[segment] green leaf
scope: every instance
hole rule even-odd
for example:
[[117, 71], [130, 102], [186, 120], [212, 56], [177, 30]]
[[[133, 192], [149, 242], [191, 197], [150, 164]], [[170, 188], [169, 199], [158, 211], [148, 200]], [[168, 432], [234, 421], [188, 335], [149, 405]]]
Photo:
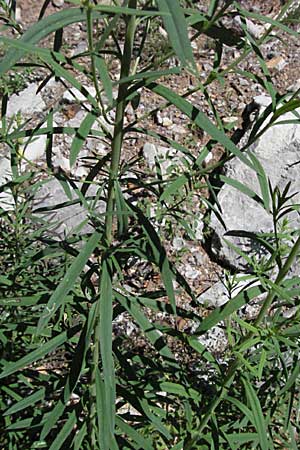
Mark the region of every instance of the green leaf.
[[45, 439], [46, 437], [53, 428], [62, 415], [79, 380], [85, 366], [86, 355], [90, 347], [92, 333], [93, 333], [96, 314], [96, 301], [91, 307], [89, 311], [88, 318], [82, 331], [74, 354], [68, 376], [67, 376], [64, 384], [63, 391], [60, 398], [56, 403], [55, 407], [47, 415], [47, 419], [41, 431], [41, 439]]
[[[251, 189], [247, 186], [240, 182], [236, 180], [223, 175], [220, 175], [220, 179], [225, 183], [233, 187], [254, 200], [258, 203], [262, 205], [263, 205], [263, 202], [261, 198]], [[259, 171], [255, 173], [259, 174]]]
[[87, 113], [78, 130], [77, 130], [74, 138], [71, 145], [70, 156], [70, 166], [72, 167], [75, 163], [78, 155], [94, 123], [97, 118], [97, 114], [93, 111], [88, 113]]
[[112, 107], [113, 101], [113, 95], [112, 82], [104, 59], [96, 55], [95, 56], [95, 64], [101, 80], [103, 85], [104, 90], [108, 100], [108, 105]]
[[30, 395], [21, 400], [12, 406], [6, 411], [4, 412], [4, 416], [10, 415], [23, 410], [30, 406], [32, 406], [36, 403], [43, 399], [45, 395], [45, 388], [43, 388], [32, 394]]
[[[36, 47], [36, 46], [29, 44], [20, 39], [16, 40], [11, 39], [2, 37], [1, 40], [6, 44], [13, 47], [22, 52], [22, 56], [24, 53], [31, 53], [36, 56], [38, 56], [49, 65], [57, 76], [63, 78], [67, 81], [74, 87], [80, 91], [87, 99], [96, 110], [98, 107], [97, 101], [95, 99], [70, 72], [63, 67], [59, 62], [66, 63], [67, 61], [65, 57], [61, 54], [56, 52], [50, 52], [49, 50]], [[35, 130], [35, 133], [19, 132], [20, 134], [25, 133], [25, 136], [36, 136], [40, 134], [44, 134], [43, 132], [39, 132], [39, 130]], [[65, 132], [72, 134], [74, 133], [74, 128], [70, 127], [64, 127]], [[52, 127], [47, 127], [48, 132], [52, 132]], [[57, 130], [62, 130], [62, 127], [56, 127]], [[14, 136], [17, 134], [16, 132], [11, 134]], [[14, 54], [18, 52], [14, 52]], [[0, 66], [1, 69], [1, 63]]]
[[84, 268], [89, 258], [99, 243], [101, 238], [102, 234], [96, 231], [90, 238], [78, 255], [74, 260], [63, 279], [57, 287], [51, 296], [46, 306], [44, 311], [41, 316], [38, 324], [37, 333], [39, 334], [48, 323], [55, 313], [59, 307], [65, 303], [66, 297], [72, 289], [77, 278], [80, 274]]
[[164, 201], [169, 199], [173, 195], [177, 194], [180, 189], [188, 182], [188, 178], [186, 175], [182, 175], [177, 177], [174, 181], [168, 184], [166, 189], [165, 189], [160, 197], [160, 201]]
[[196, 67], [190, 40], [188, 35], [187, 24], [185, 17], [183, 8], [180, 6], [180, 2], [177, 0], [156, 0], [158, 8], [161, 13], [167, 13], [167, 15], [163, 16], [163, 21], [169, 37], [170, 42], [183, 67], [188, 67], [195, 70]]
[[66, 448], [64, 447], [63, 446], [65, 441], [72, 432], [74, 429], [77, 420], [76, 413], [74, 410], [69, 416], [63, 427], [52, 442], [51, 447], [50, 445], [49, 450], [59, 450], [62, 448]]
[[179, 109], [183, 113], [194, 123], [197, 125], [207, 133], [214, 139], [221, 144], [230, 152], [239, 158], [241, 161], [255, 171], [254, 165], [249, 160], [235, 145], [225, 133], [217, 128], [209, 119], [206, 115], [195, 106], [165, 86], [159, 85], [156, 83], [151, 83], [146, 85], [147, 88], [164, 98]]
[[131, 439], [136, 443], [138, 444], [139, 448], [146, 450], [154, 450], [154, 448], [150, 442], [149, 438], [146, 439], [131, 426], [129, 425], [123, 420], [118, 416], [116, 416], [116, 424], [119, 429]]
[[179, 368], [174, 356], [165, 341], [161, 334], [161, 332], [156, 329], [154, 324], [149, 321], [142, 311], [142, 310], [138, 305], [138, 298], [133, 297], [129, 296], [125, 297], [118, 292], [115, 292], [115, 296], [121, 304], [132, 316], [144, 332], [147, 337], [151, 343], [167, 362], [174, 367]]
[[80, 450], [83, 448], [82, 443], [84, 439], [88, 434], [87, 429], [87, 425], [85, 422], [76, 434], [73, 441], [74, 445], [74, 450]]
[[54, 351], [57, 348], [69, 340], [80, 331], [81, 326], [78, 325], [68, 330], [61, 333], [42, 345], [32, 352], [17, 361], [13, 363], [9, 363], [4, 369], [0, 375], [0, 379], [8, 376], [24, 368], [42, 358], [47, 354]]
[[249, 156], [252, 161], [253, 164], [257, 171], [257, 176], [260, 186], [263, 202], [265, 210], [268, 211], [270, 210], [270, 199], [269, 184], [268, 179], [265, 172], [263, 167], [259, 161], [253, 153], [250, 153]]
[[155, 264], [159, 267], [162, 278], [169, 300], [175, 314], [176, 314], [176, 301], [174, 289], [173, 285], [173, 281], [174, 275], [171, 269], [171, 266], [164, 248], [162, 245], [159, 237], [153, 226], [143, 213], [138, 207], [127, 201], [129, 207], [136, 215], [140, 224], [142, 227], [148, 240], [153, 252], [153, 255], [155, 260]]
[[247, 289], [245, 288], [237, 295], [227, 303], [224, 305], [215, 309], [207, 318], [205, 318], [199, 326], [194, 334], [200, 334], [204, 333], [222, 321], [229, 317], [233, 313], [246, 304], [252, 299], [260, 295], [265, 292], [262, 286], [255, 286]]
[[242, 382], [243, 382], [246, 394], [252, 413], [252, 422], [258, 434], [259, 440], [260, 445], [262, 450], [267, 450], [270, 448], [269, 441], [267, 434], [268, 427], [265, 421], [259, 400], [251, 384], [246, 379], [242, 378]]
[[[19, 40], [21, 42], [32, 45], [37, 43], [50, 34], [61, 28], [76, 22], [86, 22], [86, 13], [80, 8], [68, 8], [49, 16], [37, 22], [29, 27]], [[6, 72], [14, 66], [20, 59], [24, 57], [24, 50], [9, 50], [0, 63], [0, 75]], [[101, 18], [101, 13], [94, 13], [95, 18]]]
[[116, 394], [115, 379], [114, 364], [112, 348], [112, 293], [112, 283], [111, 276], [108, 265], [108, 261], [104, 260], [102, 264], [100, 291], [100, 346], [103, 369], [103, 376], [104, 402], [102, 414], [102, 433], [105, 433], [102, 437], [104, 444], [103, 449], [111, 449], [111, 440], [113, 439], [115, 426], [115, 410]]
[[279, 395], [283, 395], [285, 392], [289, 391], [294, 384], [298, 381], [300, 372], [300, 365], [298, 360], [297, 359], [293, 369], [293, 370], [284, 387], [280, 390]]

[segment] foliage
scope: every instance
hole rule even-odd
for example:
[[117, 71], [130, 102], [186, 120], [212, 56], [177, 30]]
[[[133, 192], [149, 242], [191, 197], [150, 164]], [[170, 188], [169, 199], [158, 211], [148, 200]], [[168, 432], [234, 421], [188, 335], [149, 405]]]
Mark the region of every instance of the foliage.
[[[0, 190], [12, 194], [12, 203], [7, 210], [1, 209], [0, 286], [1, 328], [0, 332], [1, 352], [1, 448], [94, 449], [188, 449], [296, 448], [299, 434], [299, 309], [291, 319], [282, 315], [283, 307], [298, 305], [299, 278], [289, 276], [289, 270], [299, 253], [300, 238], [297, 233], [288, 233], [289, 247], [286, 238], [287, 223], [282, 221], [289, 209], [289, 192], [273, 189], [259, 162], [247, 154], [247, 148], [284, 113], [299, 106], [298, 100], [277, 93], [259, 48], [280, 30], [299, 36], [280, 15], [276, 21], [244, 10], [238, 2], [211, 0], [206, 13], [199, 12], [196, 2], [172, 0], [126, 1], [120, 6], [115, 2], [109, 6], [87, 0], [72, 0], [73, 6], [41, 19], [17, 39], [1, 38], [8, 50], [0, 63], [0, 72], [3, 76], [17, 65], [24, 64], [32, 54], [50, 74], [44, 85], [54, 77], [80, 90], [90, 106], [79, 128], [54, 126], [52, 110], [41, 125], [31, 129], [20, 123], [15, 127], [8, 123], [3, 96], [1, 142], [10, 148], [12, 178]], [[267, 255], [263, 260], [250, 261], [254, 269], [242, 291], [233, 295], [229, 302], [203, 318], [193, 309], [176, 305], [180, 290], [185, 292], [192, 305], [197, 305], [195, 295], [170, 259], [145, 201], [135, 202], [135, 188], [143, 189], [147, 197], [187, 230], [191, 223], [178, 206], [182, 201], [190, 202], [195, 193], [210, 210], [218, 207], [207, 200], [207, 190], [214, 191], [209, 181], [213, 175], [220, 176], [220, 167], [233, 158], [240, 158], [259, 178], [261, 189], [253, 198], [274, 217], [274, 232], [269, 240], [258, 234], [251, 237], [266, 245]], [[172, 104], [186, 117], [190, 125], [202, 131], [209, 139], [198, 154], [153, 132], [153, 136], [174, 145], [184, 160], [184, 170], [173, 170], [164, 178], [158, 161], [155, 173], [145, 178], [135, 166], [136, 161], [124, 161], [123, 154], [126, 137], [152, 135], [138, 119], [125, 125], [125, 112], [129, 105], [139, 108], [139, 92], [146, 91], [161, 97], [165, 101], [160, 110]], [[47, 174], [58, 178], [66, 190], [84, 205], [91, 229], [57, 240], [48, 234], [47, 225], [30, 208], [32, 195], [42, 181], [37, 170], [22, 171], [20, 139], [47, 135]], [[244, 76], [261, 84], [272, 98], [272, 106], [257, 118], [247, 142], [242, 149], [237, 146], [213, 105], [208, 88], [215, 79], [221, 82], [227, 74], [239, 69], [239, 64], [251, 53], [255, 54], [260, 62], [263, 76], [243, 71]], [[66, 174], [55, 173], [51, 164], [53, 136], [65, 133], [72, 136], [70, 163], [74, 166], [86, 138], [102, 139], [111, 148], [108, 157], [97, 156], [81, 190]], [[66, 58], [60, 45], [61, 30], [78, 21], [87, 24], [88, 65], [79, 57]], [[204, 35], [215, 41], [215, 65], [205, 82], [201, 81], [190, 43]], [[146, 262], [161, 279], [156, 289], [133, 291], [126, 282], [126, 271], [133, 261]], [[217, 325], [223, 327], [230, 341], [223, 355], [214, 355], [198, 339]], [[158, 21], [166, 29], [171, 46], [159, 59], [143, 56], [149, 42], [151, 49]], [[116, 333], [116, 326], [129, 316], [146, 344], [141, 351], [126, 333]], [[195, 86], [181, 96], [165, 82], [169, 76], [174, 80], [185, 72], [195, 79]], [[157, 312], [163, 312], [171, 325], [178, 315], [199, 325], [193, 332], [162, 324], [155, 319]], [[244, 19], [253, 18], [271, 25], [257, 41], [248, 33]], [[236, 36], [226, 29], [221, 20], [237, 12], [242, 16], [242, 35]], [[211, 107], [212, 119], [190, 102], [190, 94], [202, 91]], [[238, 48], [243, 54], [224, 69], [220, 63], [225, 44]], [[260, 295], [260, 311], [255, 319], [248, 320], [241, 315], [242, 307]], [[93, 207], [95, 196], [88, 193], [91, 182], [98, 187], [99, 197], [106, 199], [106, 213], [101, 215]], [[207, 167], [203, 161], [218, 143], [223, 149], [223, 156], [218, 164]], [[113, 81], [109, 68], [113, 57], [120, 65], [119, 81]], [[253, 193], [233, 180], [221, 176], [220, 180], [253, 197]], [[55, 49], [39, 47], [39, 42], [55, 33]], [[96, 88], [94, 98], [73, 73], [79, 74]], [[97, 19], [102, 33], [95, 39], [92, 26]], [[113, 133], [99, 118], [110, 120], [113, 110]], [[187, 364], [176, 355], [190, 355]], [[114, 40], [114, 50], [110, 46], [109, 36]], [[270, 277], [276, 266], [277, 278]]]

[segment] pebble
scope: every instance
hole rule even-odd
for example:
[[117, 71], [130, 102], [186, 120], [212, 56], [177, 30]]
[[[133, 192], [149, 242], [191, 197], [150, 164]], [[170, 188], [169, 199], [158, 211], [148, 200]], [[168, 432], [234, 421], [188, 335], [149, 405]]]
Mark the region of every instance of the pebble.
[[179, 251], [186, 247], [186, 243], [185, 240], [180, 237], [175, 237], [173, 240], [172, 245], [174, 249], [174, 250]]
[[58, 7], [62, 7], [64, 4], [64, 0], [52, 0], [52, 2], [53, 6]]
[[199, 277], [200, 277], [201, 274], [199, 270], [195, 269], [195, 268], [188, 264], [187, 263], [185, 267], [185, 271], [184, 275], [189, 279], [194, 280]]
[[164, 127], [168, 127], [167, 128], [172, 126], [173, 124], [172, 119], [171, 121], [168, 117], [164, 117], [162, 120], [162, 124]]
[[238, 122], [239, 118], [238, 120], [238, 117], [234, 116], [227, 116], [229, 117], [224, 117], [223, 120], [224, 124], [231, 124], [237, 122]]
[[17, 23], [20, 23], [22, 20], [22, 13], [21, 8], [17, 7], [16, 6], [15, 15], [15, 19]]
[[286, 60], [281, 56], [277, 56], [267, 61], [266, 66], [267, 64], [268, 69], [275, 69], [279, 71], [281, 70], [288, 64]]

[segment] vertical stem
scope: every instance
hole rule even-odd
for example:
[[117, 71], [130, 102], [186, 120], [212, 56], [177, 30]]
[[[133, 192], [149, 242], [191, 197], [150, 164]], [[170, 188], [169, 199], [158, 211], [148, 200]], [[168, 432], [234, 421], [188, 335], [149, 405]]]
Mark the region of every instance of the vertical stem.
[[[126, 105], [126, 97], [129, 83], [120, 83], [119, 87], [116, 105], [116, 111], [114, 131], [112, 142], [111, 161], [109, 175], [106, 210], [105, 229], [105, 237], [108, 247], [111, 243], [113, 238], [113, 222], [115, 206], [115, 196], [114, 194], [115, 182], [118, 176], [123, 139], [124, 117]], [[94, 449], [98, 448], [97, 443], [97, 424], [96, 395], [96, 371], [99, 366], [100, 358], [100, 302], [104, 300], [99, 297], [96, 312], [96, 319], [94, 329], [93, 366], [91, 377], [91, 394], [90, 417], [90, 437], [91, 447]], [[136, 26], [136, 18], [132, 15], [127, 19], [124, 49], [121, 61], [120, 78], [121, 79], [130, 75], [130, 71], [135, 30]], [[136, 8], [137, 0], [129, 0], [128, 8]], [[101, 267], [101, 260], [98, 265]]]
[[[117, 179], [120, 161], [121, 151], [123, 140], [124, 116], [126, 104], [126, 96], [129, 84], [127, 83], [119, 84], [116, 112], [114, 132], [112, 143], [112, 153], [108, 187], [107, 206], [106, 210], [105, 233], [108, 244], [112, 241], [113, 232], [114, 199], [114, 186]], [[127, 24], [124, 48], [121, 64], [120, 79], [129, 76], [131, 63], [135, 29], [136, 27], [136, 18], [132, 15], [128, 20]], [[128, 8], [136, 8], [136, 0], [129, 0]]]

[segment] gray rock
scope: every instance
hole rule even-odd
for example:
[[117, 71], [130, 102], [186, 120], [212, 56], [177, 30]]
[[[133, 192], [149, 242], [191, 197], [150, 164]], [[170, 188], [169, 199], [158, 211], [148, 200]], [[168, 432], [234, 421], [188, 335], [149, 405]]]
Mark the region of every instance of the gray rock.
[[[88, 102], [88, 100], [85, 95], [84, 95], [76, 88], [73, 87], [63, 93], [63, 100], [70, 103], [73, 103], [77, 101], [82, 102]], [[95, 87], [91, 86], [83, 86], [89, 94], [93, 97], [95, 97], [96, 93]]]
[[[57, 208], [63, 204], [79, 198], [72, 188], [70, 189], [71, 193], [71, 198], [67, 195], [59, 181], [54, 178], [41, 186], [36, 193], [33, 203], [33, 213], [42, 223], [48, 223], [49, 229], [49, 235], [58, 238], [63, 238], [76, 232], [85, 233], [93, 231], [93, 227], [90, 223], [90, 216], [95, 214], [98, 216], [105, 213], [105, 204], [102, 200], [95, 203], [95, 199], [87, 200], [87, 209], [79, 203], [72, 204]], [[87, 192], [86, 197], [97, 195], [97, 186], [91, 185]], [[80, 190], [82, 183], [78, 183], [77, 186]]]
[[205, 346], [206, 349], [214, 354], [221, 354], [225, 351], [228, 344], [228, 342], [224, 329], [219, 326], [212, 327], [209, 331], [202, 335], [197, 338], [197, 339], [201, 344]]
[[[251, 279], [251, 276], [243, 274], [238, 274], [230, 278], [231, 288], [225, 281], [225, 279], [219, 281], [213, 285], [199, 296], [197, 300], [199, 303], [207, 307], [212, 307], [214, 308], [219, 307], [227, 303], [231, 299], [238, 295], [246, 286], [248, 286]], [[251, 286], [259, 285], [258, 281], [252, 282]]]
[[37, 95], [38, 84], [32, 83], [24, 90], [18, 94], [12, 95], [8, 103], [7, 112], [7, 116], [11, 117], [19, 112], [25, 116], [29, 116], [41, 112], [46, 107], [45, 103], [40, 93]]
[[143, 154], [148, 165], [151, 170], [155, 169], [156, 163], [159, 163], [161, 170], [162, 175], [167, 175], [169, 171], [172, 171], [172, 167], [183, 167], [183, 164], [180, 159], [176, 150], [170, 147], [157, 146], [151, 143], [146, 143], [143, 148]]
[[[212, 213], [210, 225], [213, 231], [213, 251], [218, 258], [225, 261], [238, 270], [250, 268], [244, 258], [240, 256], [228, 245], [224, 242], [223, 238], [226, 231], [230, 232], [234, 230], [245, 232], [273, 232], [273, 216], [255, 201], [231, 186], [225, 183], [217, 197], [222, 209], [222, 218], [226, 226], [225, 230], [216, 215]], [[273, 126], [266, 131], [256, 144], [249, 149], [259, 160], [272, 184], [273, 188], [277, 185], [281, 192], [290, 181], [291, 183], [290, 193], [300, 192], [300, 124], [283, 124]], [[236, 158], [226, 166], [226, 176], [239, 181], [261, 196], [260, 186], [255, 172]], [[250, 256], [261, 256], [265, 254], [264, 248], [248, 238], [226, 236], [226, 238]], [[291, 229], [297, 229], [300, 225], [300, 219], [296, 210], [287, 215]], [[280, 120], [296, 119], [292, 113], [286, 113]], [[300, 197], [298, 193], [291, 202], [295, 204], [300, 202]], [[265, 98], [259, 100], [266, 105]]]
[[45, 152], [47, 139], [46, 135], [42, 135], [32, 139], [26, 144], [23, 147], [23, 153], [26, 159], [33, 162], [36, 161], [40, 160], [44, 155], [45, 157]]
[[[246, 26], [247, 30], [251, 36], [257, 39], [260, 38], [265, 31], [265, 27], [261, 25], [258, 25], [254, 23], [250, 20], [246, 18], [245, 23], [246, 21]], [[233, 20], [237, 27], [238, 26], [241, 30], [242, 28], [242, 21], [240, 16], [235, 16]]]

